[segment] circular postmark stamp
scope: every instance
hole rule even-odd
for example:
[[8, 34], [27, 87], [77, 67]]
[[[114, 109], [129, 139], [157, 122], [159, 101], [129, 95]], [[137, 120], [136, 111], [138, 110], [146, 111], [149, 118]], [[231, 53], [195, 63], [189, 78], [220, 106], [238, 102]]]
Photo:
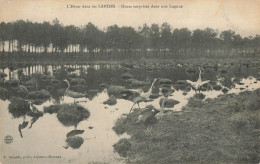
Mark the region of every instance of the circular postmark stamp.
[[4, 142], [7, 144], [9, 144], [13, 142], [13, 137], [9, 135], [6, 135], [4, 138]]

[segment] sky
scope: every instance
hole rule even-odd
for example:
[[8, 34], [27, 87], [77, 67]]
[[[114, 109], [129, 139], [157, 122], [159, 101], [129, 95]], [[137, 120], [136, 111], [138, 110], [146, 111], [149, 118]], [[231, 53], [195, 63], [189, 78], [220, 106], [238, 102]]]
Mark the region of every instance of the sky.
[[[121, 0], [107, 0], [105, 1], [99, 0], [22, 0], [0, 0], [0, 22], [11, 22], [21, 19], [36, 22], [51, 21], [56, 18], [64, 25], [70, 25], [83, 26], [90, 22], [102, 29], [115, 24], [122, 26], [131, 26], [135, 28], [141, 26], [145, 23], [149, 25], [153, 23], [161, 24], [165, 22], [169, 23], [174, 28], [181, 28], [186, 27], [192, 30], [199, 28], [202, 29], [209, 27], [221, 31], [230, 29], [244, 36], [254, 35], [260, 34], [260, 0], [188, 0], [163, 0], [159, 1], [153, 0], [147, 0], [139, 1], [135, 0], [131, 1]], [[95, 5], [97, 6], [102, 4], [115, 5], [115, 8], [68, 8], [67, 5], [85, 5], [90, 6]], [[150, 8], [122, 8], [122, 5], [127, 6], [139, 6], [148, 5]], [[167, 5], [168, 8], [151, 8], [152, 5]], [[174, 6], [182, 6], [182, 8], [170, 8], [169, 5]]]

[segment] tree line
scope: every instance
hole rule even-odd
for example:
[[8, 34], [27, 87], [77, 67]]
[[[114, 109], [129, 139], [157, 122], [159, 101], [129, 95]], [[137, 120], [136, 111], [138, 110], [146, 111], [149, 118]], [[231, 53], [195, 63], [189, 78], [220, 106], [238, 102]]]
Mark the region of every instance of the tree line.
[[22, 53], [27, 53], [78, 54], [98, 54], [121, 53], [129, 55], [139, 53], [144, 55], [148, 53], [158, 54], [163, 54], [167, 53], [173, 55], [198, 54], [259, 54], [260, 40], [260, 35], [245, 37], [243, 37], [231, 30], [220, 31], [210, 28], [200, 29], [196, 29], [192, 31], [187, 28], [173, 29], [169, 23], [163, 23], [162, 25], [156, 24], [149, 26], [145, 24], [137, 29], [129, 26], [124, 26], [112, 25], [104, 29], [99, 29], [98, 27], [91, 23], [78, 27], [73, 25], [65, 26], [60, 23], [58, 19], [55, 19], [51, 22], [34, 23], [30, 21], [19, 20], [14, 22], [1, 22], [0, 27], [1, 50], [1, 54], [15, 52]]

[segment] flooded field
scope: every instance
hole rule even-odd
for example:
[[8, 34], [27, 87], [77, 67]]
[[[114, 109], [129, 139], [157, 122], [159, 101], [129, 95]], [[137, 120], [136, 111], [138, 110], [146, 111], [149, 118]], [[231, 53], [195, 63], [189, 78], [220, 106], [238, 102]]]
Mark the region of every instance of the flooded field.
[[[51, 160], [54, 163], [89, 163], [93, 162], [116, 163], [126, 163], [126, 156], [116, 152], [113, 145], [123, 138], [130, 139], [131, 135], [126, 132], [120, 135], [114, 131], [115, 124], [119, 118], [128, 117], [129, 112], [134, 104], [133, 114], [139, 110], [151, 105], [160, 112], [153, 117], [158, 119], [160, 115], [169, 115], [173, 113], [182, 113], [182, 109], [188, 104], [190, 99], [196, 98], [203, 102], [229, 94], [238, 94], [245, 92], [254, 91], [260, 87], [258, 62], [251, 62], [235, 61], [212, 63], [201, 64], [200, 61], [185, 62], [181, 61], [159, 63], [155, 62], [142, 61], [141, 63], [130, 63], [85, 65], [7, 65], [1, 67], [1, 89], [0, 93], [1, 115], [1, 132], [2, 138], [8, 135], [13, 136], [13, 142], [9, 144], [3, 144], [3, 156], [14, 156], [16, 162], [23, 163], [23, 158], [32, 158], [31, 163], [40, 158], [43, 163]], [[201, 86], [198, 90], [186, 81], [196, 82], [200, 75], [203, 81], [210, 81]], [[150, 95], [145, 100], [137, 102], [138, 95], [151, 91]], [[76, 114], [67, 112], [75, 109]]]

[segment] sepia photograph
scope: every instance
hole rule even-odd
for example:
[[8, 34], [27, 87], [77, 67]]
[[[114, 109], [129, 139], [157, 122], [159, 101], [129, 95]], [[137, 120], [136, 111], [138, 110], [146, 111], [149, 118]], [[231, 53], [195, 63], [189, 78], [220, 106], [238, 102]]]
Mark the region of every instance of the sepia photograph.
[[164, 0], [160, 1], [152, 0], [28, 0], [0, 0], [0, 164], [176, 164], [212, 164], [260, 164], [260, 0]]

